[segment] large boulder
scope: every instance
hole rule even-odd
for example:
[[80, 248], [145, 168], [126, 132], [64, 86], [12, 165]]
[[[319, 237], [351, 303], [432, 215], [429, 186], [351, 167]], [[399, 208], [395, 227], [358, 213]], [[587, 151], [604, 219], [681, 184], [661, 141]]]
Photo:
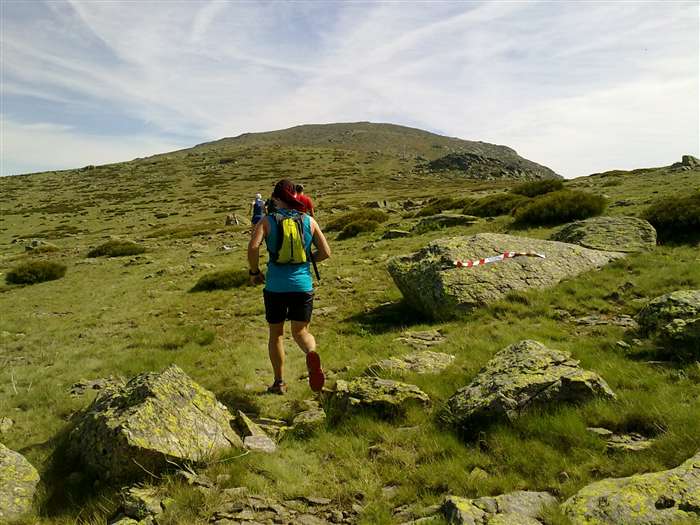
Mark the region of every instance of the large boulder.
[[410, 406], [416, 405], [427, 406], [430, 402], [429, 397], [421, 390], [417, 386], [393, 380], [383, 379], [375, 377], [360, 377], [349, 382], [342, 380], [337, 381], [334, 396], [334, 402], [347, 409], [360, 408], [366, 408], [387, 416], [391, 416], [403, 413]]
[[9, 449], [0, 442], [0, 523], [4, 523], [21, 518], [30, 511], [33, 499], [39, 479], [39, 475], [35, 468], [20, 454]]
[[232, 414], [208, 391], [189, 378], [179, 367], [172, 365], [161, 373], [144, 373], [133, 378], [125, 386], [105, 389], [80, 416], [69, 436], [69, 448], [84, 464], [88, 470], [105, 479], [124, 479], [141, 477], [148, 472], [155, 474], [177, 463], [202, 461], [223, 450], [243, 446], [241, 439], [231, 428]]
[[546, 507], [555, 505], [558, 501], [552, 495], [546, 492], [516, 491], [493, 497], [484, 497], [476, 499], [470, 499], [454, 496], [446, 497], [441, 510], [450, 524], [468, 525], [495, 524], [502, 525], [542, 525], [540, 518]]
[[700, 451], [695, 456], [674, 469], [653, 473], [632, 475], [631, 477], [606, 479], [587, 485], [563, 504], [563, 509], [574, 525], [662, 525], [679, 522], [686, 523], [700, 523]]
[[624, 252], [639, 252], [653, 248], [656, 244], [656, 232], [653, 226], [645, 220], [634, 217], [614, 217], [604, 216], [578, 221], [568, 224], [552, 235], [550, 239], [579, 245], [591, 249]]
[[[621, 253], [592, 250], [566, 243], [534, 239], [501, 234], [484, 233], [475, 235], [449, 238], [432, 242], [421, 250], [411, 255], [393, 258], [388, 265], [388, 270], [407, 301], [424, 314], [436, 318], [450, 318], [460, 311], [466, 311], [486, 305], [502, 298], [511, 291], [553, 286], [565, 278], [603, 266], [615, 258], [622, 257]], [[527, 257], [516, 257], [492, 264], [467, 268], [456, 268], [454, 260], [472, 260], [501, 254], [506, 251], [527, 252], [533, 251], [544, 254], [547, 258]]]
[[549, 405], [562, 402], [581, 402], [595, 397], [614, 398], [615, 394], [603, 379], [595, 373], [581, 368], [576, 360], [572, 359], [568, 353], [549, 349], [537, 341], [525, 340], [509, 346], [498, 352], [485, 366], [470, 384], [458, 390], [448, 401], [443, 416], [450, 423], [468, 432], [478, 430], [479, 424], [499, 419], [514, 420], [533, 406]]
[[666, 348], [667, 352], [673, 352], [683, 356], [689, 352], [689, 357], [700, 357], [700, 290], [680, 290], [663, 295], [652, 300], [640, 311], [637, 317], [640, 333], [645, 336], [656, 337]]

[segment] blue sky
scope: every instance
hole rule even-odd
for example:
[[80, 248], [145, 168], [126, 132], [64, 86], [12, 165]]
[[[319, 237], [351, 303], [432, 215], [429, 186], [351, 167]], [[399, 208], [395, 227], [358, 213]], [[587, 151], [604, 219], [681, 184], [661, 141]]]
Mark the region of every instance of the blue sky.
[[0, 0], [2, 89], [0, 152], [2, 175], [121, 161], [247, 132], [279, 129], [299, 124], [355, 121], [394, 122], [466, 139], [504, 144], [570, 178], [610, 169], [626, 169], [670, 164], [686, 153], [700, 155], [699, 88], [699, 2], [522, 2], [374, 2], [82, 1]]

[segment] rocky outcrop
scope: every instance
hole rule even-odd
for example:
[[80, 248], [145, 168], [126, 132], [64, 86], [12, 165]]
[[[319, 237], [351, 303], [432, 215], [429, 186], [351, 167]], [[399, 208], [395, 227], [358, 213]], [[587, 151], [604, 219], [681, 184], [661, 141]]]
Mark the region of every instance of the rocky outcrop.
[[37, 470], [20, 454], [9, 449], [0, 442], [0, 524], [21, 518], [30, 511], [37, 485], [40, 479]]
[[427, 406], [430, 402], [429, 397], [416, 386], [402, 382], [372, 377], [360, 377], [349, 382], [342, 380], [337, 381], [334, 396], [334, 402], [348, 409], [359, 408], [364, 408], [372, 410], [384, 415], [390, 416], [403, 413], [409, 406], [418, 405]]
[[179, 462], [199, 462], [220, 451], [243, 446], [241, 439], [231, 428], [232, 415], [212, 394], [189, 378], [179, 367], [172, 365], [161, 373], [147, 373], [136, 376], [122, 387], [105, 389], [80, 416], [69, 437], [70, 451], [80, 459], [87, 469], [100, 477], [108, 479], [123, 479], [141, 477], [148, 472], [155, 474]]
[[407, 345], [417, 350], [423, 350], [443, 343], [447, 339], [440, 330], [426, 330], [424, 331], [404, 332], [401, 336], [395, 339], [395, 340]]
[[634, 475], [630, 477], [606, 479], [587, 485], [563, 504], [563, 509], [574, 525], [663, 525], [676, 522], [695, 523], [700, 521], [700, 452], [690, 459], [674, 469], [660, 472]]
[[432, 374], [439, 373], [450, 365], [456, 357], [450, 354], [429, 351], [425, 350], [398, 357], [391, 357], [377, 362], [369, 366], [366, 372], [371, 373], [389, 372], [394, 373], [403, 373], [408, 372], [422, 374]]
[[351, 505], [340, 506], [329, 498], [310, 496], [284, 500], [275, 499], [269, 495], [249, 494], [244, 486], [222, 490], [215, 499], [220, 502], [214, 509], [209, 522], [216, 525], [265, 524], [281, 523], [286, 524], [313, 525], [319, 525], [331, 523], [342, 524], [357, 523], [357, 515], [362, 509], [356, 502]]
[[562, 177], [546, 167], [525, 159], [490, 156], [478, 153], [464, 152], [453, 152], [431, 161], [426, 166], [431, 171], [455, 171], [467, 177], [485, 180], [504, 179], [526, 180], [557, 179]]
[[638, 252], [651, 249], [656, 246], [656, 232], [653, 226], [645, 220], [634, 217], [610, 217], [606, 216], [592, 218], [568, 224], [552, 235], [550, 239], [579, 245], [591, 249], [624, 252]]
[[645, 336], [651, 336], [658, 337], [662, 342], [685, 349], [690, 349], [696, 356], [700, 356], [700, 290], [680, 290], [663, 295], [652, 300], [640, 311], [637, 317], [640, 333]]
[[557, 504], [557, 499], [547, 492], [516, 491], [493, 497], [484, 497], [476, 499], [470, 499], [454, 496], [447, 496], [442, 506], [442, 512], [449, 523], [457, 525], [485, 525], [489, 524], [510, 525], [542, 525], [540, 518], [546, 507]]
[[614, 398], [615, 394], [603, 379], [595, 373], [581, 368], [576, 360], [572, 359], [568, 353], [550, 349], [537, 341], [525, 340], [500, 350], [485, 366], [470, 384], [457, 391], [448, 401], [443, 416], [450, 423], [468, 432], [478, 431], [479, 424], [501, 419], [514, 420], [533, 406], [550, 405], [563, 402], [581, 402], [597, 397]]
[[[576, 245], [500, 234], [484, 233], [471, 236], [455, 237], [432, 242], [421, 250], [411, 255], [393, 258], [389, 261], [388, 270], [406, 300], [418, 310], [433, 318], [449, 318], [461, 311], [467, 311], [484, 306], [504, 297], [511, 291], [553, 286], [565, 278], [598, 268], [623, 255], [617, 252], [607, 252], [587, 249]], [[456, 268], [454, 260], [469, 260], [501, 254], [506, 251], [528, 252], [532, 251], [544, 254], [547, 258], [518, 257], [483, 266], [468, 268]]]

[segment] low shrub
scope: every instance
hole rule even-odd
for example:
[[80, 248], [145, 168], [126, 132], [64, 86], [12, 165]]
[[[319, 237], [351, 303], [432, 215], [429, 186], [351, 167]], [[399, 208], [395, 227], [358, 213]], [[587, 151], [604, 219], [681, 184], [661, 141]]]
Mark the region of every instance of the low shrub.
[[564, 186], [562, 180], [556, 179], [544, 179], [546, 180], [541, 180], [522, 183], [510, 189], [512, 193], [529, 197], [533, 197], [556, 191], [562, 190]]
[[502, 194], [490, 195], [474, 201], [464, 208], [463, 213], [483, 217], [492, 217], [509, 214], [522, 205], [530, 201], [528, 198], [521, 195], [517, 195], [510, 193], [500, 193]]
[[224, 290], [241, 287], [249, 283], [249, 275], [247, 270], [230, 269], [228, 270], [223, 270], [206, 274], [200, 278], [190, 291], [195, 292], [203, 291]]
[[339, 234], [337, 238], [338, 240], [342, 240], [354, 237], [361, 233], [373, 231], [377, 229], [380, 223], [373, 220], [363, 220], [354, 221], [346, 225]]
[[515, 223], [522, 226], [556, 225], [600, 215], [605, 210], [606, 202], [603, 197], [584, 192], [572, 190], [562, 190], [545, 194], [536, 198], [529, 203], [517, 209], [515, 213]]
[[32, 284], [59, 279], [65, 275], [67, 268], [64, 264], [52, 261], [46, 261], [40, 260], [27, 262], [19, 265], [9, 271], [6, 276], [6, 282], [9, 284]]
[[424, 217], [438, 214], [446, 210], [462, 208], [472, 203], [474, 199], [468, 198], [455, 199], [448, 197], [440, 198], [431, 199], [426, 206], [416, 213], [415, 217]]
[[93, 249], [88, 252], [87, 257], [92, 258], [103, 256], [112, 257], [135, 255], [143, 253], [146, 251], [145, 247], [132, 241], [113, 239]]
[[332, 221], [325, 226], [324, 230], [329, 232], [336, 231], [342, 231], [347, 226], [355, 222], [370, 222], [381, 223], [386, 221], [389, 217], [386, 213], [375, 209], [359, 209], [343, 215]]
[[690, 195], [668, 197], [659, 199], [650, 205], [643, 213], [643, 218], [650, 222], [657, 231], [659, 242], [694, 240], [700, 237], [700, 191]]

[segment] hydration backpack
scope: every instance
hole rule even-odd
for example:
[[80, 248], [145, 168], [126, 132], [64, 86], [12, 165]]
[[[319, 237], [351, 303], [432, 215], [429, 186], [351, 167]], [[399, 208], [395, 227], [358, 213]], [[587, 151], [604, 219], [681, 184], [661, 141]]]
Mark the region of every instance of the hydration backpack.
[[264, 210], [265, 202], [261, 199], [256, 199], [254, 203], [253, 210], [253, 216], [261, 216], [264, 214]]
[[290, 216], [277, 213], [272, 215], [277, 226], [277, 242], [276, 251], [270, 253], [270, 257], [271, 261], [277, 264], [299, 264], [306, 263], [309, 259], [305, 247], [304, 239], [303, 214], [297, 214]]

